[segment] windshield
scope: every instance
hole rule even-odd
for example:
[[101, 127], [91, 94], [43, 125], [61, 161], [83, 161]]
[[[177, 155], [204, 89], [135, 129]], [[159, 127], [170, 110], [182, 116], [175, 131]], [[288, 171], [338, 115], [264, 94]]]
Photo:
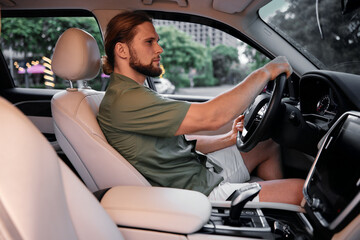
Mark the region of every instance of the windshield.
[[273, 0], [268, 4], [261, 8], [259, 12], [260, 17], [271, 27], [280, 34], [320, 69], [348, 72], [349, 73], [360, 74], [360, 10], [358, 9], [343, 14], [340, 0], [278, 0]]

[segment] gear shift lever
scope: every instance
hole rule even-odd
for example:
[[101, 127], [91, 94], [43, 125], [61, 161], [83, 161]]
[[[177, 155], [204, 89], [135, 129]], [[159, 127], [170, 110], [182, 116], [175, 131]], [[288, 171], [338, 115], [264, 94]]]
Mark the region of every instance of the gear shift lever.
[[260, 184], [256, 183], [250, 183], [250, 184], [241, 188], [237, 190], [229, 197], [231, 201], [230, 216], [230, 220], [235, 220], [235, 221], [239, 220], [241, 213], [242, 210], [247, 202], [252, 200], [257, 196], [261, 189], [261, 188]]

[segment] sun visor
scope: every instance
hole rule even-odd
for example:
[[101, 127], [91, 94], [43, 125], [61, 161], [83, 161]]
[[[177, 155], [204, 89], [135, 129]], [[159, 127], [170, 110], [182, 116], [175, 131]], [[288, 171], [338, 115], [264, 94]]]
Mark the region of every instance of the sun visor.
[[241, 12], [249, 5], [252, 0], [213, 0], [213, 8], [216, 10], [227, 13], [232, 14], [237, 12]]

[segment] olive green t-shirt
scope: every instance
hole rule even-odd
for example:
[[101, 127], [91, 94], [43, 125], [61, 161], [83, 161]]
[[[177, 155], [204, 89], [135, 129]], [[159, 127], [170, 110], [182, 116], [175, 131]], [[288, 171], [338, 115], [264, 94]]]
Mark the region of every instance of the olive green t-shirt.
[[176, 188], [196, 190], [208, 195], [223, 179], [220, 175], [209, 170], [205, 167], [206, 157], [195, 152], [195, 147], [196, 141], [187, 141], [183, 135], [179, 136], [175, 136], [176, 132], [183, 120], [191, 104], [183, 101], [177, 101], [165, 98], [152, 90], [122, 75], [113, 73], [110, 78], [109, 86], [101, 103], [98, 116], [98, 121], [103, 132], [110, 144], [126, 159], [154, 186], [171, 187]]

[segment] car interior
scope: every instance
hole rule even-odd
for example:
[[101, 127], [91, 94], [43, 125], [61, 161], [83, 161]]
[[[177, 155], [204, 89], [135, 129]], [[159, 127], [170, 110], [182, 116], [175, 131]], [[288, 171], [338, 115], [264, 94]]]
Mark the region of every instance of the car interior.
[[[177, 20], [210, 26], [223, 31], [244, 42], [271, 59], [277, 56], [286, 56], [294, 71], [291, 77], [280, 76], [259, 95], [248, 110], [249, 131], [246, 136], [239, 134], [237, 144], [240, 151], [248, 151], [260, 141], [271, 138], [280, 144], [285, 178], [305, 178], [303, 190], [304, 198], [300, 206], [281, 203], [248, 201], [260, 191], [258, 183], [252, 183], [249, 188], [238, 190], [230, 201], [209, 201], [207, 197], [199, 192], [179, 189], [154, 187], [123, 157], [108, 143], [100, 128], [96, 118], [105, 91], [92, 89], [92, 83], [101, 73], [101, 61], [102, 47], [93, 34], [83, 30], [81, 25], [69, 27], [63, 31], [54, 30], [56, 41], [51, 49], [51, 70], [56, 78], [63, 79], [67, 87], [61, 89], [20, 87], [11, 70], [16, 64], [8, 61], [9, 51], [5, 44], [1, 45], [0, 58], [0, 180], [0, 238], [11, 239], [244, 239], [360, 239], [360, 233], [360, 143], [360, 72], [326, 68], [296, 48], [296, 44], [282, 36], [280, 31], [262, 18], [262, 11], [272, 4], [279, 6], [287, 1], [184, 0], [92, 1], [79, 0], [51, 1], [0, 0], [2, 32], [0, 40], [6, 31], [7, 18], [75, 17], [91, 17], [96, 20], [102, 39], [109, 20], [118, 13], [127, 10], [140, 10], [145, 12], [155, 19], [168, 20]], [[355, 1], [337, 1], [342, 15], [350, 11], [353, 15], [352, 19], [360, 19], [359, 4]], [[212, 99], [207, 96], [178, 94], [163, 94], [164, 97], [192, 102], [202, 102]], [[147, 78], [148, 88], [156, 89], [153, 79]], [[222, 133], [232, 126], [230, 125], [209, 134]]]

